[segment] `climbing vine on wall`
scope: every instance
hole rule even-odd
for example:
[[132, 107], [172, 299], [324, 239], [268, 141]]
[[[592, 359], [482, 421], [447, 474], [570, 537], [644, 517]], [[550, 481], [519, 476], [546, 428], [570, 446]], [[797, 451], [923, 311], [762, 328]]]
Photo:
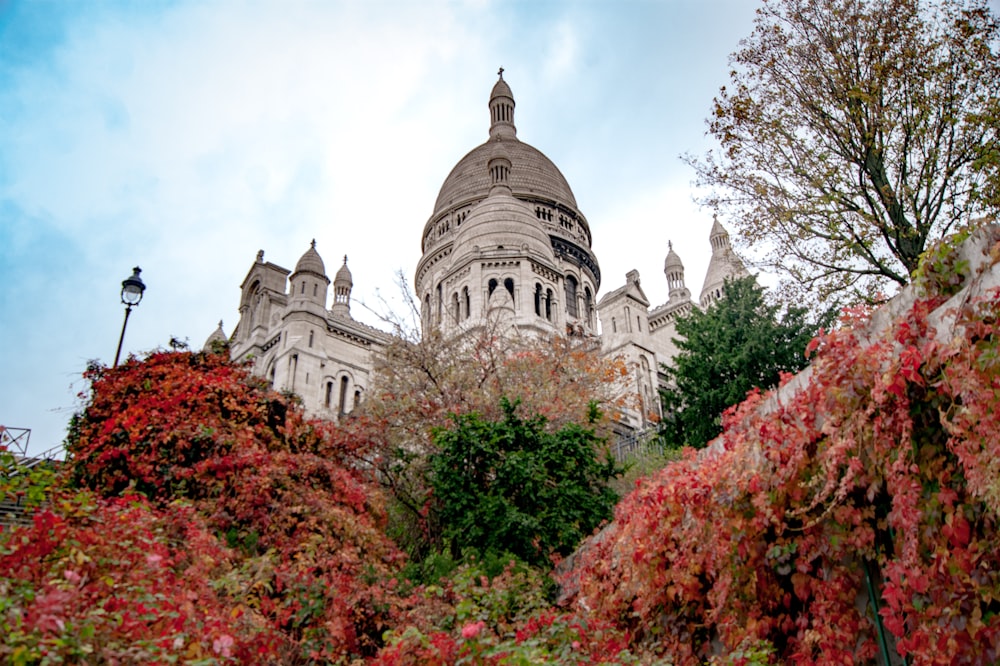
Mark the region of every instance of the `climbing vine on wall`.
[[715, 455], [687, 457], [644, 482], [618, 506], [611, 532], [593, 543], [574, 572], [580, 584], [577, 602], [683, 663], [696, 664], [720, 651], [731, 654], [748, 645], [767, 645], [783, 663], [851, 663], [872, 662], [880, 649], [873, 607], [858, 608], [868, 570], [880, 604], [887, 645], [918, 664], [995, 663], [1000, 657], [1000, 370], [1000, 293], [996, 291], [956, 306], [953, 336], [933, 327], [930, 311], [945, 300], [938, 291], [918, 300], [883, 334], [870, 341], [866, 312], [846, 312], [843, 327], [812, 342], [815, 357], [809, 379], [799, 391], [780, 397], [755, 395], [726, 414]]

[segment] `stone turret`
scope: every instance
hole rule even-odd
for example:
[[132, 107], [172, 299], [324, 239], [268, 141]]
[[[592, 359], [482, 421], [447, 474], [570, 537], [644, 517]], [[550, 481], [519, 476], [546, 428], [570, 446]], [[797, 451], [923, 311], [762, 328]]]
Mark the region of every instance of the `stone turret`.
[[514, 110], [515, 104], [511, 89], [503, 78], [503, 67], [498, 71], [499, 79], [492, 90], [489, 102], [489, 106], [491, 118], [490, 135], [491, 139], [512, 139], [516, 137], [516, 127], [514, 123]]
[[350, 318], [350, 297], [353, 284], [352, 275], [347, 265], [347, 257], [345, 254], [342, 267], [338, 271], [334, 280], [334, 296], [332, 308], [332, 312], [334, 316], [346, 318]]
[[669, 291], [669, 304], [677, 303], [690, 300], [690, 291], [685, 287], [684, 270], [684, 266], [679, 256], [674, 250], [672, 246], [672, 242], [668, 241], [668, 253], [665, 259], [664, 266], [664, 273], [667, 280]]
[[726, 280], [740, 278], [749, 275], [743, 263], [731, 248], [729, 234], [718, 220], [717, 216], [713, 216], [713, 225], [710, 235], [710, 242], [712, 249], [712, 254], [699, 300], [702, 307], [707, 308], [721, 297], [724, 284]]
[[316, 242], [314, 238], [307, 250], [299, 260], [294, 271], [289, 278], [289, 301], [291, 310], [305, 310], [321, 316], [325, 319], [325, 305], [330, 281], [325, 272], [325, 264], [316, 249]]

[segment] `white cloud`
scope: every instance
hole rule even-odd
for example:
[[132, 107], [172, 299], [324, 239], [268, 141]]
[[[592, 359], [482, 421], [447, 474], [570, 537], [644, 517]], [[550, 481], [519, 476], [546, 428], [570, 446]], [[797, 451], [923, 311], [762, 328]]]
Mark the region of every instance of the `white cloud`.
[[[687, 173], [674, 160], [689, 138], [671, 132], [699, 124], [709, 100], [683, 97], [697, 86], [661, 91], [655, 68], [668, 61], [699, 76], [691, 52], [677, 53], [650, 28], [646, 4], [382, 2], [184, 3], [162, 7], [85, 5], [65, 17], [65, 41], [34, 53], [34, 60], [3, 63], [10, 74], [0, 96], [0, 210], [16, 211], [19, 228], [1, 235], [20, 250], [2, 268], [6, 282], [33, 286], [0, 291], [21, 317], [2, 334], [4, 375], [17, 378], [0, 390], [0, 423], [37, 428], [39, 448], [58, 441], [74, 394], [66, 389], [89, 357], [110, 361], [121, 325], [120, 282], [137, 262], [150, 289], [130, 320], [125, 350], [149, 349], [179, 334], [199, 346], [221, 316], [230, 332], [236, 317], [239, 284], [260, 248], [273, 261], [291, 268], [314, 237], [331, 273], [348, 254], [357, 298], [374, 303], [376, 290], [391, 296], [396, 268], [412, 279], [423, 228], [442, 182], [461, 156], [488, 137], [487, 96], [501, 64], [517, 98], [519, 135], [547, 154], [564, 170], [591, 224], [606, 291], [617, 287], [630, 267], [641, 270], [650, 300], [666, 300], [661, 266], [670, 237], [686, 262], [689, 287], [696, 293], [707, 261], [710, 217], [691, 205]], [[701, 27], [730, 48], [747, 29], [748, 8], [725, 43], [715, 10], [701, 9]], [[356, 305], [355, 315], [374, 321]]]

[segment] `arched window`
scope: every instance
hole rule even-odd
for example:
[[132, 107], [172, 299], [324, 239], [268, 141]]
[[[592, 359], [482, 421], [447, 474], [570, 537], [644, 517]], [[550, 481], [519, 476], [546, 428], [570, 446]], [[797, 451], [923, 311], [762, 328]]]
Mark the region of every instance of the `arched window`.
[[313, 347], [314, 337], [314, 331], [310, 330], [309, 335], [308, 345], [311, 349]]
[[306, 282], [304, 281], [302, 281], [300, 290], [300, 294], [304, 294], [305, 290]]
[[331, 380], [326, 383], [326, 387], [324, 403], [325, 408], [329, 409], [331, 405], [332, 393], [334, 384]]
[[352, 410], [357, 408], [360, 404], [361, 400], [361, 390], [356, 389], [354, 393], [354, 401], [353, 405]]
[[640, 387], [641, 415], [643, 422], [647, 421], [649, 415], [655, 407], [652, 401], [652, 393], [650, 385], [650, 366], [647, 359], [644, 355], [640, 357], [640, 372], [639, 383]]
[[514, 280], [511, 278], [506, 278], [504, 281], [504, 286], [510, 295], [512, 300], [514, 300]]
[[536, 316], [542, 316], [542, 288], [540, 284], [536, 283], [534, 294], [534, 309]]
[[463, 319], [468, 319], [470, 316], [470, 293], [467, 286], [463, 288], [462, 292], [463, 308]]
[[551, 289], [546, 289], [545, 310], [545, 316], [547, 320], [552, 321], [552, 311], [553, 293]]
[[593, 297], [589, 286], [586, 286], [584, 290], [585, 314], [589, 328], [594, 328], [594, 314]]
[[461, 315], [459, 297], [458, 293], [454, 292], [452, 296], [452, 302], [451, 307], [453, 320], [456, 324], [461, 320]]
[[246, 292], [246, 297], [241, 308], [241, 316], [247, 318], [247, 322], [246, 326], [238, 326], [241, 338], [245, 338], [256, 323], [260, 323], [260, 318], [262, 313], [258, 307], [262, 299], [260, 292], [260, 281], [255, 281]]
[[314, 297], [318, 296], [318, 283], [314, 283], [313, 295]]
[[495, 279], [490, 279], [488, 283], [488, 296], [492, 296], [493, 292], [494, 292], [498, 285], [498, 281]]
[[422, 316], [423, 322], [425, 327], [429, 327], [431, 319], [431, 303], [429, 294], [425, 294]]
[[573, 275], [567, 275], [565, 281], [566, 309], [568, 315], [575, 318], [578, 317], [577, 296], [577, 281]]
[[347, 376], [343, 376], [340, 383], [339, 406], [339, 413], [344, 415], [346, 406], [347, 392], [349, 380]]

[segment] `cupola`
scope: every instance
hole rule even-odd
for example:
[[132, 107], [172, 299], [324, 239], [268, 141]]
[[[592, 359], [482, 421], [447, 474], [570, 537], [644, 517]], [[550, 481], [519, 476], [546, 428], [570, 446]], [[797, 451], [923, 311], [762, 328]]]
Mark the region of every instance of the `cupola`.
[[316, 242], [314, 238], [309, 247], [296, 264], [295, 270], [290, 277], [290, 306], [298, 310], [308, 303], [307, 309], [312, 310], [318, 308], [317, 312], [325, 310], [326, 297], [330, 281], [325, 272], [325, 264], [316, 249]]
[[343, 264], [336, 274], [334, 281], [334, 296], [332, 308], [333, 315], [348, 318], [350, 317], [350, 297], [353, 284], [352, 275], [347, 265], [347, 255], [344, 255]]
[[212, 352], [229, 345], [229, 340], [223, 329], [223, 321], [220, 320], [216, 329], [207, 339], [203, 347], [203, 351]]
[[503, 79], [503, 68], [501, 67], [498, 73], [499, 79], [492, 89], [489, 104], [491, 123], [489, 134], [492, 139], [512, 139], [516, 137], [516, 128], [514, 122], [514, 110], [515, 104], [510, 87]]
[[665, 259], [664, 266], [664, 271], [668, 284], [670, 301], [686, 300], [690, 298], [690, 291], [685, 287], [684, 270], [684, 266], [679, 256], [672, 247], [672, 242], [668, 241], [668, 253]]

